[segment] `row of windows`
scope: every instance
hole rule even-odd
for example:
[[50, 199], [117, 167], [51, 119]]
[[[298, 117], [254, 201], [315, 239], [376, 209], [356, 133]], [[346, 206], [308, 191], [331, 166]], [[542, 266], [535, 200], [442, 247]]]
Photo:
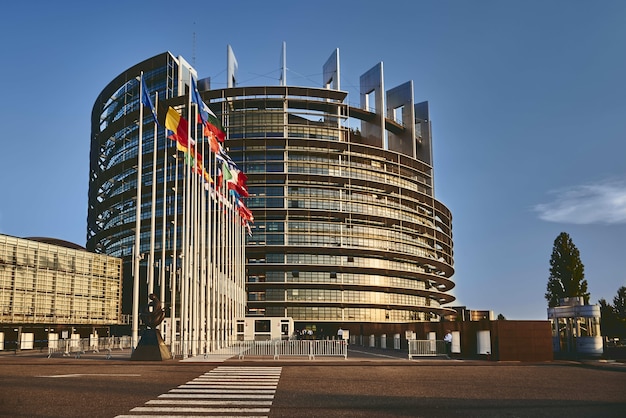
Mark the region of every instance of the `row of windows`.
[[[419, 222], [430, 226], [434, 226], [431, 220], [432, 212], [411, 199], [386, 194], [382, 191], [378, 194], [368, 190], [361, 191], [345, 190], [333, 188], [320, 188], [305, 186], [288, 186], [288, 196], [293, 200], [289, 201], [305, 202], [301, 205], [295, 204], [297, 206], [323, 209], [328, 207], [316, 207], [314, 201], [307, 202], [306, 198], [313, 199], [326, 199], [335, 202], [342, 202], [345, 207], [346, 211], [357, 212], [363, 212], [363, 206], [355, 206], [352, 210], [349, 205], [359, 202], [365, 203], [370, 207], [369, 211], [379, 216], [396, 217], [400, 214], [405, 220], [415, 222], [416, 213], [428, 215], [427, 219], [419, 216]], [[252, 196], [259, 196], [280, 197], [284, 196], [284, 187], [278, 187], [250, 186], [249, 191]], [[400, 212], [383, 212], [392, 208], [409, 211], [408, 213]], [[321, 201], [319, 205], [326, 205], [327, 201]]]
[[433, 249], [429, 239], [422, 236], [416, 236], [413, 234], [408, 234], [398, 230], [383, 229], [359, 225], [348, 225], [324, 222], [304, 222], [292, 221], [287, 223], [289, 233], [325, 234], [340, 235], [344, 237], [364, 238], [368, 238], [389, 241], [412, 242], [430, 249]]
[[98, 319], [107, 319], [112, 322], [117, 322], [120, 306], [120, 286], [111, 286], [106, 297], [102, 297], [102, 293], [99, 297], [77, 294], [45, 293], [29, 290], [14, 290], [0, 289], [0, 305], [2, 309], [0, 322], [9, 320], [17, 315], [30, 315], [35, 322], [37, 317], [42, 317]]
[[311, 174], [347, 178], [367, 180], [377, 179], [381, 183], [397, 186], [402, 189], [415, 191], [427, 194], [430, 194], [430, 187], [417, 182], [399, 177], [397, 175], [376, 171], [372, 169], [359, 169], [351, 167], [342, 167], [335, 164], [303, 163], [288, 162], [288, 173]]
[[[314, 234], [333, 235], [344, 239], [353, 238], [367, 238], [388, 241], [410, 242], [428, 249], [435, 249], [431, 243], [432, 238], [404, 233], [400, 230], [390, 230], [351, 224], [347, 225], [335, 223], [321, 222], [309, 222], [291, 221], [287, 223], [289, 234]], [[268, 234], [271, 232], [284, 232], [284, 224], [281, 222], [271, 222], [271, 228], [266, 226], [264, 222], [260, 222], [252, 228], [253, 236], [257, 235]]]
[[5, 301], [4, 308], [0, 315], [0, 322], [23, 322], [34, 323], [47, 322], [51, 321], [57, 323], [111, 324], [119, 322], [119, 314], [114, 310], [117, 306], [111, 307], [102, 303], [98, 304], [92, 301], [88, 304], [74, 303], [70, 303], [69, 299], [65, 301], [61, 300], [53, 303], [48, 301], [34, 302], [26, 297], [23, 299], [17, 300], [15, 304], [9, 304]]
[[431, 249], [416, 247], [415, 242], [397, 243], [374, 238], [370, 239], [358, 237], [352, 237], [346, 234], [342, 236], [332, 234], [322, 235], [318, 235], [314, 232], [302, 231], [302, 235], [291, 233], [287, 235], [283, 233], [259, 233], [255, 232], [247, 241], [247, 245], [291, 245], [312, 246], [317, 245], [327, 247], [347, 247], [366, 248], [404, 253], [432, 259], [436, 258], [436, 252]]
[[[387, 175], [391, 175], [395, 177], [410, 179], [411, 183], [416, 182], [429, 185], [431, 181], [428, 175], [401, 165], [394, 163], [373, 161], [371, 156], [366, 155], [358, 156], [358, 154], [337, 154], [338, 150], [322, 148], [316, 150], [312, 147], [300, 147], [294, 146], [290, 148], [288, 143], [286, 158], [284, 152], [260, 153], [248, 152], [244, 152], [245, 158], [245, 162], [254, 161], [261, 162], [269, 160], [281, 161], [302, 161], [307, 163], [298, 165], [299, 168], [309, 164], [314, 170], [321, 167], [328, 169], [342, 166], [344, 171], [349, 172], [352, 167], [356, 172], [361, 173], [365, 170], [381, 177]], [[245, 151], [251, 151], [253, 147], [247, 147]]]
[[[358, 179], [368, 179], [377, 178], [380, 182], [397, 186], [409, 190], [419, 191], [425, 193], [430, 193], [430, 178], [418, 172], [394, 165], [381, 164], [375, 165], [376, 161], [369, 160], [360, 163], [358, 159], [338, 160], [335, 153], [330, 153], [326, 150], [328, 157], [313, 153], [310, 148], [304, 148], [305, 153], [288, 152], [287, 161], [287, 172], [326, 175]], [[250, 173], [263, 172], [284, 172], [283, 153], [272, 153], [262, 154], [254, 153], [249, 156], [244, 152], [243, 170]], [[271, 161], [265, 160], [261, 157], [268, 157]]]
[[297, 254], [291, 253], [287, 254], [277, 253], [268, 253], [260, 258], [248, 258], [247, 262], [251, 264], [266, 263], [276, 263], [321, 265], [331, 265], [357, 267], [367, 267], [379, 269], [383, 269], [416, 272], [431, 272], [431, 268], [425, 268], [418, 263], [409, 261], [402, 261], [353, 256], [341, 256], [322, 254]]
[[[100, 131], [104, 130], [109, 125], [125, 115], [138, 110], [140, 104], [139, 83], [135, 78], [130, 78], [127, 82], [120, 86], [109, 98], [103, 106], [99, 117], [100, 123]], [[149, 91], [158, 91], [160, 100], [171, 97], [174, 86], [170, 86], [166, 85], [167, 68], [161, 67], [144, 73], [144, 80]], [[154, 93], [150, 93], [153, 100]]]
[[20, 270], [28, 269], [37, 271], [45, 269], [115, 278], [119, 278], [121, 269], [121, 262], [110, 257], [88, 253], [84, 251], [67, 249], [33, 241], [21, 240], [20, 244], [8, 241], [11, 237], [0, 236], [0, 269], [14, 268]]
[[[392, 322], [415, 321], [422, 321], [427, 319], [427, 313], [410, 310], [389, 310], [374, 308], [346, 308], [320, 307], [288, 307], [284, 310], [284, 315], [291, 317], [296, 321], [312, 321], [316, 320], [325, 321], [352, 321], [375, 322]], [[267, 314], [274, 311], [268, 307], [263, 312]], [[273, 309], [278, 313], [281, 309]]]
[[[372, 199], [369, 202], [364, 199], [364, 203], [357, 203], [350, 200], [330, 196], [326, 199], [294, 199], [293, 196], [287, 202], [287, 207], [293, 209], [321, 210], [326, 211], [335, 211], [345, 213], [356, 213], [360, 214], [386, 218], [391, 218], [426, 226], [430, 228], [436, 228], [430, 217], [422, 216], [415, 207], [405, 207], [391, 203], [385, 200], [378, 200]], [[282, 197], [258, 197], [253, 195], [247, 199], [247, 206], [250, 208], [285, 208], [285, 199]]]
[[327, 272], [295, 271], [288, 272], [275, 271], [269, 271], [261, 273], [252, 273], [248, 275], [248, 282], [253, 283], [262, 283], [266, 282], [281, 283], [314, 283], [337, 284], [367, 286], [374, 286], [397, 289], [404, 289], [421, 290], [426, 289], [427, 285], [423, 281], [390, 276], [386, 276], [371, 274], [362, 274]]
[[296, 301], [319, 303], [362, 303], [374, 305], [386, 305], [391, 304], [396, 305], [419, 306], [430, 306], [430, 300], [424, 297], [412, 295], [367, 291], [334, 290], [326, 289], [267, 289], [264, 291], [255, 292], [253, 291], [248, 293], [248, 300], [253, 301], [286, 301], [291, 302]]
[[120, 278], [106, 279], [85, 275], [78, 275], [45, 271], [25, 271], [17, 269], [4, 269], [0, 268], [0, 291], [6, 291], [19, 290], [55, 293], [74, 294], [99, 297], [113, 295], [117, 288]]
[[[123, 257], [131, 254], [134, 243], [134, 235], [129, 228], [125, 228], [109, 235], [101, 240], [101, 244], [106, 248], [106, 253], [114, 257]], [[124, 206], [124, 212], [110, 218], [107, 224], [115, 225], [116, 218], [120, 223], [123, 219], [126, 226], [134, 225], [135, 217], [135, 209], [132, 207]], [[155, 213], [155, 217], [159, 218], [155, 232], [155, 249], [160, 251], [162, 240], [162, 202], [157, 200]], [[214, 228], [219, 228], [222, 223], [232, 223], [232, 211], [225, 212], [216, 208], [213, 213], [219, 215], [216, 217], [212, 216], [209, 221]], [[143, 253], [150, 251], [150, 231], [147, 226], [143, 226], [141, 231], [140, 240], [141, 245], [140, 252]], [[151, 219], [150, 202], [142, 204], [141, 218], [146, 220]], [[173, 225], [168, 223], [166, 248], [172, 249]], [[177, 248], [181, 248], [182, 238], [182, 221], [177, 225], [178, 231]], [[179, 208], [178, 217], [182, 220], [183, 206], [183, 199], [179, 198], [177, 203]], [[168, 212], [175, 210], [173, 205], [168, 205]], [[211, 208], [214, 199], [207, 203], [207, 207]], [[168, 215], [173, 215], [173, 213], [168, 213]]]
[[258, 258], [248, 258], [248, 264], [271, 263], [284, 264], [286, 259], [287, 264], [306, 264], [330, 266], [334, 265], [339, 266], [362, 267], [423, 273], [433, 273], [438, 274], [442, 272], [436, 271], [431, 267], [425, 267], [418, 263], [410, 261], [385, 260], [377, 258], [348, 256], [339, 256], [323, 254], [292, 254], [268, 253]]
[[364, 248], [382, 251], [400, 253], [431, 259], [438, 259], [437, 252], [417, 247], [412, 243], [397, 243], [385, 241], [378, 239], [371, 239], [351, 237], [344, 237], [333, 235], [324, 236], [318, 235], [307, 235], [309, 234], [297, 235], [291, 234], [287, 236], [287, 244], [297, 246], [343, 247]]
[[[242, 128], [229, 126], [229, 139], [244, 139], [249, 142], [251, 141], [275, 138], [284, 138], [285, 135], [281, 127], [253, 126], [249, 126]], [[345, 136], [345, 132], [337, 131], [331, 131], [321, 128], [316, 128], [288, 127], [287, 137], [294, 139], [321, 139], [334, 141], [338, 141]]]
[[234, 128], [238, 126], [249, 126], [254, 125], [271, 127], [270, 126], [284, 126], [284, 108], [281, 106], [280, 108], [273, 111], [256, 111], [251, 109], [247, 109], [240, 111], [232, 111], [228, 113], [229, 128]]

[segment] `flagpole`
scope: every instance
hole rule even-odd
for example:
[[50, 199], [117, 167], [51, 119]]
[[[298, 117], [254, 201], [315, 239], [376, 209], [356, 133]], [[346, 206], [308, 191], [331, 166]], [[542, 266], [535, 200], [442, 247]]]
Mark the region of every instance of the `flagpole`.
[[153, 133], [153, 158], [152, 167], [151, 210], [150, 241], [150, 245], [148, 265], [148, 296], [154, 292], [154, 277], [155, 243], [155, 237], [156, 227], [155, 223], [156, 207], [156, 189], [157, 177], [156, 173], [157, 169], [157, 153], [158, 149], [157, 142], [157, 124], [154, 120]]
[[218, 195], [219, 192], [217, 170], [217, 160], [215, 155], [213, 158], [214, 163], [213, 174], [213, 178], [215, 178], [215, 184], [212, 196], [211, 209], [211, 221], [210, 221], [212, 232], [210, 235], [211, 243], [211, 304], [211, 332], [212, 348], [217, 350], [217, 339], [216, 322], [217, 290], [217, 271], [217, 246], [218, 224], [217, 225], [219, 207], [218, 202], [219, 202]]
[[207, 326], [206, 303], [207, 275], [206, 242], [206, 194], [208, 190], [205, 186], [207, 183], [204, 175], [205, 173], [204, 161], [205, 157], [205, 144], [204, 131], [202, 126], [201, 158], [200, 187], [200, 246], [199, 250], [200, 264], [200, 290], [199, 288], [200, 298], [200, 336], [202, 343], [201, 350], [206, 354], [208, 351], [206, 334]]
[[[168, 146], [166, 135], [164, 135], [164, 148], [162, 160], [163, 162], [163, 181], [162, 204], [162, 215], [161, 248], [161, 266], [159, 279], [160, 287], [160, 300], [165, 303], [165, 281], [166, 275], [165, 271], [166, 265], [166, 246], [167, 224], [167, 185], [168, 181], [167, 174], [168, 152]], [[155, 94], [155, 106], [158, 110], [158, 91]], [[155, 139], [157, 136], [157, 132], [155, 132]], [[174, 309], [172, 305], [170, 309]]]
[[181, 338], [183, 345], [183, 358], [187, 358], [188, 354], [188, 337], [187, 333], [188, 329], [188, 301], [187, 297], [188, 287], [188, 258], [188, 237], [189, 233], [188, 220], [188, 215], [189, 211], [188, 204], [188, 179], [188, 168], [183, 155], [183, 172], [184, 176], [183, 185], [183, 207], [182, 246], [181, 250], [182, 254], [181, 277]]
[[176, 319], [175, 304], [175, 296], [179, 286], [180, 286], [180, 281], [177, 245], [178, 235], [178, 194], [179, 172], [178, 156], [175, 149], [173, 157], [174, 161], [174, 198], [173, 229], [172, 252], [171, 275], [172, 273], [172, 296], [170, 316], [171, 318], [171, 340], [173, 345], [176, 340], [176, 329], [181, 328], [182, 322], [182, 318], [180, 310], [178, 318], [181, 320], [177, 327]]
[[[212, 203], [211, 196], [212, 186], [209, 181], [206, 197], [207, 200], [203, 210], [207, 214], [205, 215], [206, 223], [206, 240], [205, 253], [206, 267], [205, 312], [206, 330], [205, 328], [207, 350], [211, 351], [213, 349], [212, 345], [211, 332], [212, 328], [211, 323], [211, 305], [212, 277], [211, 238], [211, 213]], [[208, 167], [207, 172], [210, 178], [212, 178], [212, 157], [209, 150]], [[204, 126], [203, 128], [203, 136], [204, 134]]]
[[[183, 327], [185, 334], [185, 350], [184, 357], [187, 358], [193, 341], [190, 340], [191, 334], [192, 319], [191, 304], [191, 284], [192, 250], [191, 221], [192, 215], [191, 198], [192, 194], [191, 185], [191, 166], [184, 160], [185, 172], [185, 202], [184, 217], [185, 221], [184, 242], [184, 257], [185, 275], [183, 283], [184, 296], [183, 300], [185, 312], [185, 322]], [[190, 104], [191, 96], [189, 96], [187, 107], [187, 150], [191, 154], [190, 128], [191, 130], [190, 113]]]
[[[192, 333], [192, 356], [197, 355], [198, 343], [198, 303], [197, 299], [198, 285], [198, 271], [199, 269], [198, 256], [198, 178], [197, 167], [198, 163], [197, 140], [197, 124], [193, 114], [193, 108], [191, 104], [191, 93], [189, 99], [188, 111], [189, 119], [189, 132], [193, 139], [189, 144], [193, 144], [193, 151], [190, 147], [190, 152], [193, 156], [190, 162], [193, 166], [191, 173], [194, 174], [192, 178], [192, 209], [191, 226], [193, 233], [192, 235], [193, 239], [191, 243], [192, 253], [191, 288], [191, 297], [190, 302], [192, 310], [192, 321], [191, 325]], [[192, 125], [195, 131], [190, 130]]]
[[133, 260], [133, 300], [132, 323], [132, 344], [133, 350], [137, 347], [138, 341], [139, 315], [139, 303], [140, 259], [140, 243], [141, 213], [142, 157], [143, 113], [143, 103], [141, 99], [143, 92], [143, 70], [140, 74], [139, 87], [139, 116], [138, 139], [137, 174], [135, 213], [135, 230]]

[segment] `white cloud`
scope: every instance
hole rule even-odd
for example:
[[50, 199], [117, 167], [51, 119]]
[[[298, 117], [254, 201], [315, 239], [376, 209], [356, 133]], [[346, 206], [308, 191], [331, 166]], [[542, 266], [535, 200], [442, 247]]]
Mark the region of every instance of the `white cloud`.
[[552, 192], [555, 196], [551, 202], [534, 205], [533, 210], [537, 212], [540, 219], [551, 222], [581, 224], [617, 224], [626, 223], [626, 181], [608, 180], [593, 184], [586, 184]]

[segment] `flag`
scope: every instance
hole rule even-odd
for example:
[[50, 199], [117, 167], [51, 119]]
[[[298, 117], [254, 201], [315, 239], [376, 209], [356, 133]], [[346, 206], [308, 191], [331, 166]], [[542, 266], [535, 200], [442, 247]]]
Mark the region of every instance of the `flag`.
[[221, 189], [223, 181], [223, 173], [221, 167], [218, 166], [217, 169], [217, 177], [216, 186], [218, 190]]
[[231, 181], [233, 177], [227, 163], [223, 162], [222, 165], [221, 169], [222, 179], [228, 182], [229, 181]]
[[227, 186], [229, 190], [234, 190], [240, 195], [244, 197], [248, 197], [249, 195], [246, 184], [247, 180], [247, 176], [236, 167], [228, 167], [231, 179], [227, 179]]
[[248, 190], [243, 187], [231, 179], [231, 180], [227, 181], [227, 188], [230, 190], [235, 190], [240, 195], [244, 197], [248, 197], [249, 195]]
[[[204, 134], [210, 139], [215, 139], [219, 142], [224, 142], [226, 134], [224, 129], [219, 119], [201, 99], [195, 80], [192, 77], [191, 81], [192, 85], [192, 103], [196, 104], [198, 108], [198, 121], [204, 126]], [[211, 150], [216, 153], [219, 148], [211, 144]]]
[[221, 162], [223, 179], [226, 180], [228, 190], [234, 190], [240, 195], [247, 198], [249, 195], [246, 184], [247, 180], [247, 176], [240, 170], [236, 164], [226, 153], [223, 151], [216, 155], [216, 160]]
[[254, 217], [251, 211], [244, 205], [243, 205], [239, 207], [239, 212], [241, 217], [246, 221], [250, 222], [254, 222]]
[[216, 154], [219, 154], [222, 150], [222, 148], [218, 140], [214, 134], [210, 130], [208, 133], [205, 129], [204, 133], [209, 139], [210, 150]]
[[252, 213], [245, 205], [240, 195], [237, 190], [230, 189], [228, 194], [234, 198], [235, 207], [237, 210], [242, 221], [242, 226], [250, 222], [254, 222], [254, 218]]
[[177, 142], [177, 148], [181, 151], [186, 152], [189, 148], [188, 122], [176, 110], [169, 106], [165, 120], [165, 128], [172, 132], [167, 137]]
[[156, 111], [152, 103], [152, 101], [150, 97], [143, 77], [143, 72], [141, 75], [141, 84], [142, 88], [141, 97], [141, 103], [145, 106], [149, 107], [155, 123], [159, 124]]
[[245, 206], [241, 200], [237, 200], [237, 208], [241, 218], [246, 221], [250, 222], [254, 222], [254, 218], [252, 212]]
[[205, 134], [209, 132], [213, 133], [219, 142], [224, 142], [226, 135], [225, 131], [221, 123], [217, 117], [208, 107], [209, 106], [204, 105], [208, 115], [207, 118], [207, 122], [204, 124], [205, 128]]

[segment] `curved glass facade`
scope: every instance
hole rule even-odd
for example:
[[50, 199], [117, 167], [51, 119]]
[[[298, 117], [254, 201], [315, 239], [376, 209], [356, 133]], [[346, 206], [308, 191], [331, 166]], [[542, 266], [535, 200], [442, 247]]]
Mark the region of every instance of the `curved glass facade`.
[[[164, 53], [140, 63], [122, 73], [106, 86], [93, 105], [92, 120], [87, 245], [88, 250], [122, 258], [124, 274], [122, 309], [124, 313], [133, 315], [148, 304], [148, 294], [155, 293], [169, 308], [165, 339], [180, 342], [179, 348], [171, 347], [175, 354], [192, 355], [213, 344], [213, 348], [234, 337], [235, 318], [245, 316], [245, 287], [243, 263], [244, 229], [239, 220], [234, 205], [221, 194], [210, 192], [203, 167], [211, 167], [208, 139], [191, 131], [187, 140], [192, 139], [196, 158], [204, 157], [202, 163], [191, 164], [189, 154], [177, 149], [176, 142], [168, 137], [162, 120], [157, 124], [147, 106], [142, 106], [142, 87], [158, 109], [159, 119], [171, 108], [182, 118], [193, 121], [196, 107], [190, 105], [190, 81], [196, 78], [196, 72], [183, 58]], [[135, 299], [135, 285], [138, 289], [139, 303]], [[137, 235], [139, 239], [138, 252], [134, 247]], [[138, 286], [134, 277], [136, 271], [140, 277]], [[142, 204], [137, 212], [138, 198]], [[204, 171], [199, 176], [198, 166]]]
[[[442, 315], [455, 312], [443, 305], [452, 301], [453, 250], [450, 211], [434, 197], [430, 125], [427, 102], [414, 104], [412, 81], [385, 92], [381, 64], [361, 76], [361, 105], [349, 105], [348, 96], [334, 81], [323, 88], [286, 86], [237, 86], [230, 82], [228, 88], [210, 89], [209, 82], [199, 83], [200, 95], [225, 126], [227, 137], [224, 145], [229, 155], [247, 176], [248, 197], [245, 204], [254, 213], [254, 223], [245, 242], [245, 261], [233, 269], [245, 271], [246, 314], [252, 316], [291, 316], [298, 324], [360, 322], [395, 323], [438, 320]], [[87, 249], [131, 259], [134, 238], [137, 175], [139, 86], [137, 77], [141, 70], [151, 95], [158, 91], [158, 101], [181, 110], [184, 116], [189, 98], [185, 72], [195, 74], [195, 69], [167, 52], [143, 62], [121, 74], [104, 89], [94, 106], [92, 117], [92, 140]], [[141, 254], [150, 249], [150, 222], [155, 217], [157, 224], [170, 222], [182, 212], [182, 200], [167, 191], [175, 188], [183, 169], [160, 130], [157, 134], [157, 164], [153, 164], [154, 136], [150, 112], [145, 112], [143, 134]], [[174, 246], [180, 248], [182, 231], [164, 227], [155, 229], [156, 249], [165, 248], [169, 257]], [[323, 70], [338, 80], [338, 54], [335, 68], [331, 59]], [[153, 182], [157, 183], [155, 203], [151, 203]], [[220, 235], [217, 225], [208, 234]]]
[[[250, 196], [247, 200], [248, 207], [254, 212], [255, 222], [246, 246], [247, 264], [248, 315], [292, 317], [301, 326], [317, 322], [403, 322], [435, 320], [452, 311], [441, 306], [455, 299], [447, 292], [452, 288], [453, 260], [450, 211], [433, 197], [432, 165], [417, 156], [375, 145], [377, 139], [364, 138], [365, 127], [349, 127], [355, 121], [365, 123], [375, 117], [377, 113], [347, 106], [346, 93], [337, 90], [280, 86], [276, 87], [245, 87], [206, 91], [205, 96], [228, 126], [228, 151], [247, 173]], [[429, 137], [415, 138], [417, 142], [430, 141]], [[416, 125], [429, 124], [427, 120], [416, 120]]]

